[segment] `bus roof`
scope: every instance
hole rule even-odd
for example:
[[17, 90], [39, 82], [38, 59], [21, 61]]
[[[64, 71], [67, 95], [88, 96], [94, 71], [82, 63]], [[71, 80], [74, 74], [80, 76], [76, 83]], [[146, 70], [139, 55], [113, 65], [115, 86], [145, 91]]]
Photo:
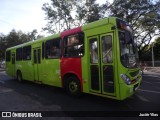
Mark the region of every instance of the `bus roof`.
[[100, 26], [102, 26], [109, 23], [110, 24], [111, 24], [115, 25], [116, 23], [116, 21], [117, 17], [107, 17], [109, 18], [100, 19], [100, 20], [89, 23], [88, 23], [85, 25], [81, 27], [74, 28], [69, 30], [64, 31], [58, 34], [56, 34], [46, 37], [33, 41], [32, 41], [18, 45], [13, 47], [7, 48], [7, 50], [9, 50], [25, 46], [30, 45], [34, 43], [36, 43], [42, 41], [51, 40], [49, 39], [57, 38], [59, 37], [64, 38], [64, 36], [70, 35], [76, 33], [84, 31], [90, 29]]
[[32, 41], [27, 42], [19, 45], [8, 48], [6, 49], [9, 50], [21, 47], [33, 44], [33, 43], [37, 43], [43, 41], [50, 40], [51, 39], [60, 37], [60, 34], [55, 34], [53, 35], [39, 39]]
[[100, 19], [100, 20], [89, 23], [83, 26], [82, 27], [82, 31], [83, 31], [94, 28], [100, 26], [102, 26], [109, 23], [112, 24], [114, 24], [115, 26], [117, 17], [107, 17], [109, 18]]

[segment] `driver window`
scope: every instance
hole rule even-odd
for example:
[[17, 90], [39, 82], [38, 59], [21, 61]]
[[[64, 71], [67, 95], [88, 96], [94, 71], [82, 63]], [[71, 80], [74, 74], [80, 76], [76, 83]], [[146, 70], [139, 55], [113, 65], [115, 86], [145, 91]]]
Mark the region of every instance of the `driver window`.
[[110, 35], [106, 35], [108, 36], [103, 36], [102, 39], [102, 54], [103, 62], [106, 63], [112, 63], [113, 59], [112, 54], [112, 36]]
[[84, 54], [84, 34], [82, 33], [77, 33], [79, 34], [74, 34], [66, 37], [65, 40], [65, 51], [64, 56], [67, 57], [82, 57]]

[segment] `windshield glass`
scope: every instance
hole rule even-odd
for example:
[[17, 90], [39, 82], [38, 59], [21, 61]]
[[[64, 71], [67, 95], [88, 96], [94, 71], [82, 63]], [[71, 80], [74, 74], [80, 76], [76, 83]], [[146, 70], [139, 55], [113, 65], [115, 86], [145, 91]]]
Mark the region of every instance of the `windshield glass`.
[[133, 37], [131, 33], [132, 32], [130, 32], [126, 30], [122, 31], [119, 31], [120, 47], [120, 54], [121, 62], [125, 67], [132, 68], [137, 67], [138, 59], [136, 44], [134, 41]]

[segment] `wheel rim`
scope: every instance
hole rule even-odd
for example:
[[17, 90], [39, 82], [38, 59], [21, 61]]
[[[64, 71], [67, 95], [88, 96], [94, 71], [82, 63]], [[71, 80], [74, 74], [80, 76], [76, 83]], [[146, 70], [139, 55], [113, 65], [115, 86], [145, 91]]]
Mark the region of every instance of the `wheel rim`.
[[76, 82], [74, 81], [73, 81], [69, 83], [69, 90], [72, 94], [73, 93], [77, 92], [78, 88], [78, 86]]

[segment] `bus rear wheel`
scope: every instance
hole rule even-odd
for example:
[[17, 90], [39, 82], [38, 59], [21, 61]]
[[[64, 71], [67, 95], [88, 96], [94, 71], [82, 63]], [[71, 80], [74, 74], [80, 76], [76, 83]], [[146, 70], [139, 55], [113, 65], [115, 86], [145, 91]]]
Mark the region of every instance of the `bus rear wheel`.
[[22, 82], [22, 75], [20, 71], [18, 71], [17, 74], [17, 78], [18, 82]]
[[81, 89], [80, 82], [76, 77], [72, 76], [67, 78], [66, 89], [69, 95], [76, 96], [77, 97], [81, 95]]

